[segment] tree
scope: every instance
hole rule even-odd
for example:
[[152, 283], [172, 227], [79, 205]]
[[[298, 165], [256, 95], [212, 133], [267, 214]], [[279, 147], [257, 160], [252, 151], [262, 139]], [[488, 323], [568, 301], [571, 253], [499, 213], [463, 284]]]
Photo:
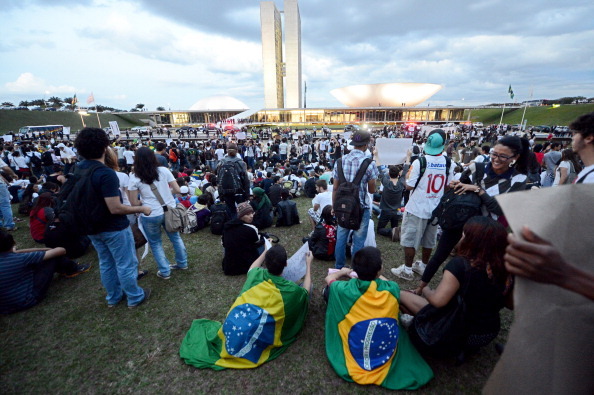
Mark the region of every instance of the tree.
[[10, 107], [14, 107], [14, 104], [10, 102], [4, 102], [3, 101], [2, 106]]
[[145, 106], [144, 104], [140, 103], [135, 106], [136, 111], [142, 111]]
[[160, 106], [156, 108], [156, 111], [165, 111], [165, 108], [162, 106]]
[[59, 98], [55, 96], [48, 98], [48, 102], [50, 102], [52, 107], [58, 108], [61, 107], [62, 103], [62, 100]]
[[30, 102], [25, 100], [26, 101], [21, 101], [19, 104], [19, 106], [23, 107], [27, 107], [32, 104]]

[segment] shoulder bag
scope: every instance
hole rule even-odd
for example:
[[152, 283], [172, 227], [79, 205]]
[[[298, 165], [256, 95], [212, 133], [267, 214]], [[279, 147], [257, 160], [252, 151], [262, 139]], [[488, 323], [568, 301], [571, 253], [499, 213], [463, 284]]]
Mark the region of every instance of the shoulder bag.
[[153, 182], [151, 185], [151, 189], [155, 196], [158, 200], [162, 207], [164, 211], [165, 221], [165, 228], [167, 232], [181, 232], [184, 228], [184, 220], [186, 217], [186, 208], [180, 203], [177, 204], [176, 207], [172, 208], [166, 205], [162, 197], [155, 184]]

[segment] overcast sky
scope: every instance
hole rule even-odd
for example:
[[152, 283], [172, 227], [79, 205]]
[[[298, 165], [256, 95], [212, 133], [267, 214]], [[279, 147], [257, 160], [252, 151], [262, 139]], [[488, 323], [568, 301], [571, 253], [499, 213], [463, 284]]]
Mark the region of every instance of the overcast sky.
[[[477, 105], [508, 100], [507, 91], [511, 83], [517, 101], [528, 100], [532, 89], [534, 99], [581, 95], [594, 97], [594, 6], [591, 0], [548, 1], [450, 0], [413, 1], [402, 0], [300, 0], [303, 78], [308, 88], [307, 107], [343, 107], [330, 93], [332, 89], [354, 84], [396, 82], [423, 82], [443, 84], [444, 88], [422, 105]], [[83, 105], [91, 91], [99, 104], [126, 110], [142, 102], [150, 111], [159, 106], [174, 109], [188, 109], [193, 103], [208, 96], [221, 94], [233, 96], [255, 110], [264, 107], [259, 2], [255, 0], [75, 0], [2, 0], [0, 11], [0, 101], [18, 102], [25, 99], [77, 96]], [[282, 10], [282, 0], [276, 0], [277, 7]]]

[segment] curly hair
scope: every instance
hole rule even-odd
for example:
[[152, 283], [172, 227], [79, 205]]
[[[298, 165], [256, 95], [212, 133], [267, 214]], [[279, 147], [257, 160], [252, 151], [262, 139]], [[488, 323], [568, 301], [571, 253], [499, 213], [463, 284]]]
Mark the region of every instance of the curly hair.
[[86, 159], [91, 160], [100, 159], [105, 152], [106, 147], [108, 147], [110, 143], [107, 135], [103, 129], [95, 128], [84, 128], [78, 133], [74, 144], [79, 154]]
[[142, 147], [135, 151], [134, 166], [134, 174], [144, 183], [149, 185], [158, 180], [159, 180], [159, 174], [158, 170], [159, 164], [157, 160], [156, 156], [153, 151], [146, 147]]

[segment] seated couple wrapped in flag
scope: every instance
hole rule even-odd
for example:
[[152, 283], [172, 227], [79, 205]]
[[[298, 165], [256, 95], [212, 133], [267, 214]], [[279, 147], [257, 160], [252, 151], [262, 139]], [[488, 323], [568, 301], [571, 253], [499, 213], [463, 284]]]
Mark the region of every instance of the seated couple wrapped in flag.
[[[364, 247], [353, 256], [353, 269], [343, 268], [326, 276], [328, 301], [325, 327], [327, 357], [337, 374], [345, 380], [364, 385], [374, 384], [393, 390], [412, 390], [420, 388], [434, 377], [431, 369], [414, 347], [399, 320], [399, 308], [400, 290], [398, 284], [381, 276], [382, 263], [380, 251], [374, 247]], [[341, 277], [350, 275], [354, 269], [358, 276], [347, 281], [336, 281]]]
[[[194, 320], [181, 345], [180, 356], [187, 364], [200, 368], [210, 368], [218, 371], [227, 368], [245, 369], [257, 367], [270, 360], [274, 359], [284, 352], [289, 345], [294, 342], [304, 323], [307, 315], [309, 298], [308, 293], [311, 287], [310, 265], [313, 259], [311, 252], [307, 254], [306, 262], [307, 268], [302, 287], [281, 277], [287, 262], [287, 253], [281, 245], [276, 245], [261, 254], [249, 269], [246, 281], [240, 294], [231, 307], [223, 323], [202, 319]], [[264, 262], [266, 269], [260, 267]]]

